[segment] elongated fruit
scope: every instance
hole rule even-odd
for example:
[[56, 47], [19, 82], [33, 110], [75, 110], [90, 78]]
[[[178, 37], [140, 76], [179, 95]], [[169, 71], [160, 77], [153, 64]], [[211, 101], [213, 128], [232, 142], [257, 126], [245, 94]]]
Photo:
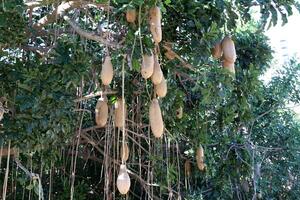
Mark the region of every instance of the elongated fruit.
[[191, 164], [189, 160], [186, 160], [184, 165], [185, 169], [185, 174], [188, 178], [191, 174]]
[[153, 54], [150, 55], [144, 54], [142, 58], [143, 58], [141, 69], [141, 73], [143, 78], [147, 79], [151, 77], [153, 73], [154, 69], [154, 58]]
[[154, 68], [153, 73], [151, 77], [151, 79], [154, 85], [160, 84], [163, 78], [163, 72], [162, 72], [158, 58], [158, 57], [156, 54], [154, 57]]
[[223, 53], [221, 43], [219, 42], [213, 47], [212, 52], [212, 56], [216, 59], [220, 59]]
[[224, 59], [232, 63], [234, 63], [236, 59], [236, 52], [234, 43], [232, 39], [228, 36], [227, 36], [222, 40], [221, 47], [222, 45], [223, 55]]
[[196, 159], [197, 165], [199, 169], [199, 170], [203, 171], [205, 167], [204, 160], [204, 150], [201, 144], [197, 149], [196, 152]]
[[152, 7], [149, 12], [150, 16], [149, 20], [150, 26], [150, 30], [152, 35], [155, 42], [156, 43], [157, 43], [161, 42], [162, 38], [161, 20], [161, 13], [160, 8], [156, 6], [157, 7]]
[[131, 8], [129, 8], [128, 10], [127, 8], [126, 15], [126, 20], [130, 23], [134, 23], [136, 19], [136, 10]]
[[149, 113], [149, 117], [150, 125], [153, 135], [157, 138], [159, 138], [163, 135], [164, 129], [164, 125], [163, 120], [159, 103], [157, 99], [153, 99], [150, 105]]
[[110, 56], [106, 56], [104, 62], [102, 66], [101, 74], [101, 78], [103, 85], [109, 85], [111, 82], [113, 78], [113, 66], [111, 61], [111, 57]]
[[155, 91], [157, 95], [157, 96], [161, 97], [161, 98], [166, 96], [167, 92], [167, 83], [164, 77], [163, 78], [160, 84], [156, 85], [155, 86]]
[[[116, 103], [115, 106], [115, 126], [119, 128], [122, 128], [125, 124], [125, 120], [127, 116], [127, 107], [124, 100], [124, 105], [123, 103], [123, 99], [121, 98], [119, 98]], [[124, 116], [123, 113], [123, 105], [124, 107]]]
[[108, 117], [108, 108], [107, 101], [103, 99], [101, 99], [99, 98], [96, 105], [95, 112], [95, 116], [96, 124], [101, 127], [104, 127], [106, 125]]
[[121, 165], [120, 167], [120, 171], [118, 176], [117, 179], [117, 187], [120, 193], [123, 194], [127, 194], [130, 188], [131, 183], [129, 175], [128, 176], [126, 165]]
[[234, 74], [235, 74], [235, 66], [233, 62], [225, 60], [222, 61], [222, 66], [230, 72]]
[[123, 146], [122, 144], [121, 151], [121, 160], [126, 161], [128, 160], [129, 156], [129, 148], [127, 143], [126, 142]]

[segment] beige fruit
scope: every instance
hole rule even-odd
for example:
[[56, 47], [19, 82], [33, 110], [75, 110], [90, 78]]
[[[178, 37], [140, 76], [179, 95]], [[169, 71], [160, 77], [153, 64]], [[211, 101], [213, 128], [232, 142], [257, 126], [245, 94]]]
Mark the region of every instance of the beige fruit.
[[234, 63], [236, 59], [236, 52], [234, 43], [230, 37], [226, 36], [222, 41], [221, 46], [222, 46], [223, 54], [224, 59], [232, 63]]
[[216, 44], [212, 50], [212, 56], [216, 59], [220, 59], [221, 57], [223, 52], [222, 49], [221, 43], [220, 42]]
[[226, 60], [223, 60], [222, 62], [222, 66], [230, 72], [234, 74], [235, 74], [235, 67], [234, 63], [231, 62]]
[[196, 153], [196, 159], [197, 165], [200, 171], [201, 169], [201, 171], [204, 170], [205, 167], [204, 162], [204, 151], [202, 145], [201, 145], [197, 148]]
[[206, 167], [205, 163], [201, 162], [203, 163], [198, 163], [200, 164], [197, 163], [198, 168], [200, 171], [204, 171], [206, 168]]
[[[123, 102], [122, 98], [119, 98], [116, 103], [115, 106], [115, 126], [119, 128], [122, 128], [125, 124], [125, 118], [126, 119], [127, 115], [127, 107], [124, 101], [124, 105]], [[123, 116], [123, 105], [124, 107], [124, 113], [125, 111], [124, 116], [125, 117], [124, 119]]]
[[184, 108], [180, 107], [176, 110], [176, 116], [179, 120], [180, 119], [183, 117], [183, 109]]
[[155, 91], [157, 95], [157, 96], [161, 97], [161, 98], [166, 96], [167, 92], [167, 83], [164, 77], [163, 78], [160, 84], [156, 85], [155, 86]]
[[162, 72], [158, 58], [158, 57], [156, 54], [154, 57], [154, 68], [153, 73], [151, 77], [151, 79], [154, 85], [160, 84], [163, 78], [163, 72]]
[[150, 30], [152, 35], [155, 42], [156, 43], [157, 43], [161, 42], [162, 38], [161, 20], [161, 13], [160, 8], [156, 6], [157, 7], [152, 7], [149, 12], [150, 16], [149, 20], [150, 26]]
[[128, 176], [126, 165], [121, 165], [120, 167], [120, 171], [118, 176], [117, 179], [117, 187], [120, 193], [123, 194], [127, 194], [130, 188], [131, 183], [129, 175]]
[[185, 169], [185, 175], [189, 177], [191, 174], [191, 164], [189, 160], [186, 160], [184, 165]]
[[101, 127], [104, 127], [106, 125], [108, 117], [108, 106], [106, 100], [100, 99], [98, 99], [95, 110], [95, 116], [96, 124]]
[[157, 99], [153, 99], [150, 105], [149, 113], [149, 117], [150, 125], [152, 132], [156, 138], [160, 138], [163, 134], [164, 130], [164, 125], [162, 116], [161, 111], [158, 100]]
[[126, 14], [126, 20], [130, 23], [134, 23], [136, 19], [136, 10], [131, 8], [132, 9], [127, 9]]
[[113, 78], [113, 68], [111, 60], [111, 57], [110, 56], [106, 56], [104, 62], [102, 66], [101, 74], [101, 78], [103, 85], [109, 85], [111, 82]]
[[121, 151], [121, 160], [126, 161], [128, 160], [129, 156], [129, 148], [127, 143], [126, 142], [123, 146], [122, 144]]
[[147, 79], [151, 77], [153, 73], [154, 69], [154, 58], [153, 54], [149, 55], [145, 54], [144, 53], [143, 58], [141, 69], [141, 73], [143, 78]]

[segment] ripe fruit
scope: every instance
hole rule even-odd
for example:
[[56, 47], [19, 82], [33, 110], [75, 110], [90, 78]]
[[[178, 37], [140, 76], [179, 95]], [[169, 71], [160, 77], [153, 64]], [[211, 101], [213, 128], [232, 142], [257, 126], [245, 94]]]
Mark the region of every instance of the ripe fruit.
[[121, 151], [121, 160], [126, 161], [128, 160], [129, 156], [129, 148], [127, 143], [126, 142], [123, 146], [122, 144]]
[[111, 82], [113, 78], [113, 67], [111, 62], [111, 58], [110, 56], [106, 56], [104, 62], [102, 66], [101, 74], [101, 78], [103, 85], [109, 85]]
[[101, 99], [99, 98], [96, 105], [95, 112], [95, 116], [96, 124], [101, 127], [104, 127], [106, 125], [108, 117], [108, 106], [106, 100]]
[[152, 35], [155, 42], [156, 43], [157, 43], [161, 42], [162, 38], [161, 20], [161, 12], [159, 7], [155, 6], [156, 7], [152, 7], [149, 12], [150, 16], [149, 20], [150, 26], [150, 30]]
[[167, 83], [164, 77], [163, 76], [161, 83], [157, 85], [155, 85], [155, 91], [157, 95], [157, 96], [161, 97], [165, 97], [167, 93]]
[[123, 194], [127, 194], [130, 188], [131, 183], [129, 175], [128, 176], [126, 165], [122, 165], [124, 164], [120, 165], [120, 170], [119, 174], [117, 178], [117, 187], [120, 193]]
[[218, 42], [214, 47], [212, 50], [212, 56], [216, 59], [217, 59], [221, 58], [223, 51], [222, 52], [222, 47], [220, 42]]
[[228, 36], [227, 36], [222, 40], [221, 47], [222, 45], [223, 55], [224, 59], [232, 63], [234, 63], [236, 59], [236, 52], [234, 43], [230, 37]]
[[189, 177], [191, 174], [191, 164], [189, 160], [186, 160], [184, 165], [185, 169], [185, 175]]
[[196, 153], [196, 159], [197, 165], [199, 169], [199, 170], [203, 171], [205, 169], [204, 158], [204, 151], [202, 145], [201, 145], [197, 148]]
[[150, 55], [144, 54], [142, 58], [143, 58], [141, 69], [141, 73], [143, 78], [147, 79], [151, 77], [153, 73], [154, 69], [154, 58], [153, 54]]
[[222, 62], [222, 66], [230, 72], [234, 74], [235, 74], [235, 67], [234, 63], [231, 62], [226, 60], [223, 60]]
[[130, 23], [134, 23], [136, 19], [136, 10], [132, 8], [128, 8], [130, 9], [127, 9], [126, 14], [126, 20]]
[[151, 79], [154, 85], [156, 85], [160, 83], [161, 83], [161, 82], [163, 78], [163, 72], [162, 72], [158, 58], [158, 57], [156, 54], [154, 57], [154, 68], [153, 73], [151, 77]]
[[[125, 121], [127, 113], [127, 107], [125, 103], [125, 99], [124, 101], [124, 105], [123, 103], [123, 99], [121, 98], [119, 98], [116, 103], [115, 106], [115, 125], [116, 127], [121, 128], [125, 125]], [[124, 112], [125, 112], [123, 116], [123, 105], [124, 107]]]
[[149, 113], [149, 117], [150, 125], [152, 132], [156, 138], [160, 138], [162, 135], [164, 131], [164, 126], [161, 111], [158, 100], [157, 99], [153, 99], [150, 105]]

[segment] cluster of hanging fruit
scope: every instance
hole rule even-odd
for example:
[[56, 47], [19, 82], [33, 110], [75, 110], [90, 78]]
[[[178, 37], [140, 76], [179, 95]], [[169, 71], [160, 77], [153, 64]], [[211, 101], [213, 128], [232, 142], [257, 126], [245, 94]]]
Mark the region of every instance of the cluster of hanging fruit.
[[212, 56], [216, 59], [221, 59], [222, 65], [225, 69], [229, 70], [230, 72], [234, 74], [235, 72], [235, 66], [234, 64], [236, 60], [236, 52], [234, 43], [230, 36], [226, 36], [222, 41], [217, 43], [212, 50]]
[[[141, 74], [144, 79], [151, 79], [154, 86], [155, 96], [162, 98], [166, 96], [167, 92], [167, 84], [160, 66], [158, 55], [151, 52], [152, 53], [142, 55]], [[127, 194], [130, 188], [130, 178], [127, 171], [126, 162], [129, 156], [129, 148], [123, 137], [123, 140], [121, 150], [121, 157], [122, 163], [120, 166], [120, 170], [117, 179], [117, 188], [121, 194]], [[163, 134], [164, 130], [164, 125], [160, 106], [157, 98], [155, 98], [150, 102], [149, 115], [150, 126], [153, 134], [156, 138], [160, 138]], [[149, 24], [151, 33], [156, 46], [162, 40], [161, 19], [161, 12], [159, 7], [155, 6], [149, 10]], [[107, 123], [109, 110], [106, 97], [105, 96], [98, 99], [95, 110], [96, 125], [104, 128]], [[125, 121], [127, 114], [127, 107], [125, 103], [125, 99], [119, 98], [115, 104], [114, 115], [114, 121], [115, 127], [122, 128], [124, 132]], [[101, 72], [102, 85], [108, 86], [112, 81], [114, 73], [111, 57], [109, 55], [105, 57]], [[134, 23], [136, 19], [136, 10], [131, 8], [126, 11], [126, 18], [129, 23]]]
[[[204, 150], [201, 144], [196, 150], [196, 160], [197, 166], [200, 171], [204, 171], [206, 169], [206, 165], [204, 161]], [[191, 173], [191, 162], [190, 160], [186, 160], [184, 164], [185, 175], [186, 177], [190, 177]]]

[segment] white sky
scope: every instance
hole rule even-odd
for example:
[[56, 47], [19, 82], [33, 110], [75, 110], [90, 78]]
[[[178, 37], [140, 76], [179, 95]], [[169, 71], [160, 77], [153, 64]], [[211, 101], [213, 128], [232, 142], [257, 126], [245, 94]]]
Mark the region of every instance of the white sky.
[[[284, 63], [290, 61], [288, 60], [294, 57], [299, 59], [300, 55], [300, 27], [299, 29], [300, 21], [300, 14], [294, 9], [294, 14], [288, 18], [288, 23], [282, 27], [280, 21], [276, 27], [273, 27], [266, 31], [266, 35], [270, 38], [270, 45], [274, 51], [274, 63], [272, 67], [266, 74], [263, 79], [267, 81], [270, 79], [279, 68], [283, 67]], [[300, 106], [293, 109], [299, 116], [300, 114]]]

